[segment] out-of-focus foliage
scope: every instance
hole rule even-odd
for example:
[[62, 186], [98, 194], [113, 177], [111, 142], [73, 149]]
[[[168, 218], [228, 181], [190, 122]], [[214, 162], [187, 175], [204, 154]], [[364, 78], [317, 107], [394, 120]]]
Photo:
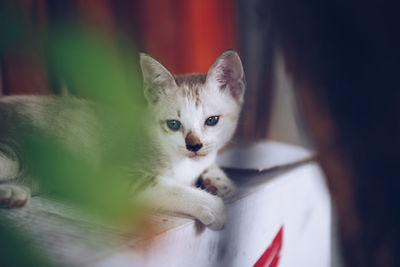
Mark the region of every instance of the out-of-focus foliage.
[[31, 246], [27, 247], [25, 243], [20, 240], [26, 240], [26, 238], [20, 237], [21, 233], [17, 232], [7, 225], [8, 221], [4, 221], [0, 217], [0, 237], [1, 235], [0, 243], [1, 255], [0, 266], [39, 266], [43, 267], [48, 266], [52, 266], [42, 255], [39, 251], [35, 251]]
[[[46, 34], [39, 25], [33, 25], [25, 20], [23, 15], [10, 0], [9, 3], [0, 2], [0, 54], [20, 49], [32, 45], [44, 48], [49, 73], [53, 78], [65, 81], [71, 94], [81, 96], [97, 104], [97, 111], [103, 123], [111, 131], [106, 131], [107, 136], [99, 142], [107, 142], [107, 161], [97, 168], [88, 162], [81, 154], [73, 153], [57, 140], [50, 137], [45, 133], [39, 131], [30, 133], [28, 139], [21, 135], [22, 148], [25, 157], [29, 158], [30, 170], [35, 179], [39, 179], [40, 183], [60, 197], [71, 202], [79, 208], [109, 220], [131, 220], [138, 216], [138, 209], [129, 194], [129, 184], [136, 181], [139, 177], [129, 177], [121, 165], [134, 164], [141, 155], [138, 148], [143, 142], [143, 99], [141, 95], [141, 83], [140, 72], [135, 64], [136, 52], [133, 46], [125, 40], [117, 43], [109, 36], [77, 22], [59, 21], [54, 26], [50, 21]], [[16, 266], [45, 266], [42, 257], [36, 253], [26, 250], [17, 237], [4, 226], [0, 226], [0, 248], [3, 256], [0, 265], [4, 263]]]

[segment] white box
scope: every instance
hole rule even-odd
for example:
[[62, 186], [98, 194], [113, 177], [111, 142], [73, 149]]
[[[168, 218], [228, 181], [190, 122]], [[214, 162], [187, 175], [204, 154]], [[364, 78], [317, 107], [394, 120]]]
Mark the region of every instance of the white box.
[[191, 219], [164, 216], [158, 221], [174, 225], [158, 235], [144, 248], [137, 247], [137, 241], [122, 247], [116, 252], [98, 261], [97, 266], [175, 266], [180, 267], [215, 266], [244, 267], [248, 266], [313, 267], [330, 266], [331, 234], [331, 205], [323, 174], [317, 164], [311, 161], [312, 154], [302, 148], [279, 143], [267, 142], [244, 147], [227, 150], [219, 158], [220, 165], [226, 167], [228, 173], [236, 182], [240, 190], [236, 196], [227, 203], [228, 218], [225, 228], [221, 231], [212, 231], [206, 228], [202, 228]]

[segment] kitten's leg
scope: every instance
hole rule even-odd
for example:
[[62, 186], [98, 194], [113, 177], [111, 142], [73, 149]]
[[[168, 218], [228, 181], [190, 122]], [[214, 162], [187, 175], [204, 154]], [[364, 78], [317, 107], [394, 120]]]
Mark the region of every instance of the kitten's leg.
[[202, 183], [206, 190], [212, 194], [225, 198], [231, 197], [237, 190], [235, 185], [219, 167], [215, 163], [207, 169], [202, 173]]
[[18, 174], [19, 167], [18, 162], [12, 159], [4, 154], [0, 151], [0, 182], [5, 180], [9, 180], [15, 178]]
[[11, 208], [24, 206], [29, 200], [30, 198], [30, 190], [27, 186], [19, 185], [8, 183], [4, 184], [0, 184], [0, 208]]
[[213, 230], [219, 230], [223, 228], [226, 219], [225, 208], [222, 199], [196, 188], [180, 184], [168, 178], [161, 178], [151, 186], [141, 193], [142, 195], [151, 207], [160, 210], [186, 214], [194, 217]]
[[19, 185], [18, 186], [16, 178], [18, 174], [19, 167], [17, 162], [8, 157], [1, 153], [0, 154], [0, 208], [8, 208], [24, 206], [28, 202], [30, 198], [30, 190], [27, 186]]

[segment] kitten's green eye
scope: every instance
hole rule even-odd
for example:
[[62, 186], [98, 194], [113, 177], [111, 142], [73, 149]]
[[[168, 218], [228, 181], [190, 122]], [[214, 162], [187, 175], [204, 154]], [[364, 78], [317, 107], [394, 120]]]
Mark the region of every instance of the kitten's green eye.
[[181, 127], [181, 123], [177, 120], [167, 120], [166, 123], [168, 127], [169, 128], [174, 131], [176, 131], [180, 129]]
[[218, 123], [219, 119], [219, 116], [212, 116], [208, 118], [207, 118], [205, 122], [205, 125], [210, 126], [214, 126]]

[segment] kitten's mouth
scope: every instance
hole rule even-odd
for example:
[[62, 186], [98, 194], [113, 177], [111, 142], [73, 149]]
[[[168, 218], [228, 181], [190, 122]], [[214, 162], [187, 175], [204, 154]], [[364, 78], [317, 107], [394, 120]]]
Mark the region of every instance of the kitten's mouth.
[[206, 156], [206, 154], [198, 152], [192, 152], [188, 154], [188, 157], [194, 159]]

